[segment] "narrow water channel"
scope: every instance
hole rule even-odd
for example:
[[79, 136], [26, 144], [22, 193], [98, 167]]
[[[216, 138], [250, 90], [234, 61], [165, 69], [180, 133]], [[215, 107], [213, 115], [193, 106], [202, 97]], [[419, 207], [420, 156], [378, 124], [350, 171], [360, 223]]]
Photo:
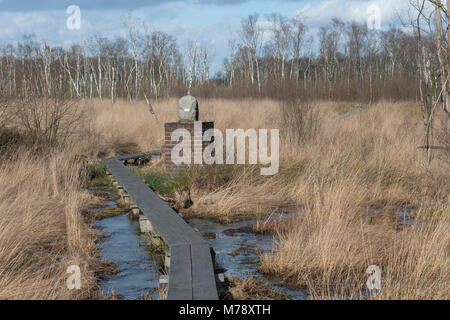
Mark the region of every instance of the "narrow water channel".
[[[125, 300], [146, 299], [159, 299], [159, 292], [158, 292], [161, 262], [151, 253], [148, 236], [141, 234], [138, 222], [129, 218], [125, 213], [118, 216], [106, 218], [95, 222], [95, 226], [104, 232], [105, 236], [98, 247], [101, 259], [114, 262], [118, 268], [118, 273], [111, 275], [105, 276], [100, 279], [99, 286], [106, 296], [114, 296]], [[261, 256], [266, 253], [270, 254], [276, 244], [276, 238], [270, 234], [259, 234], [251, 232], [249, 226], [253, 225], [255, 221], [243, 221], [226, 225], [207, 219], [191, 219], [187, 222], [202, 235], [216, 253], [216, 263], [223, 268], [224, 275], [240, 279], [252, 277], [256, 278], [269, 287], [285, 294], [292, 300], [302, 300], [307, 298], [307, 293], [302, 290], [292, 290], [280, 285], [278, 279], [268, 277], [258, 272]], [[405, 206], [394, 207], [397, 217], [406, 225], [413, 225], [412, 210]], [[99, 210], [113, 207], [118, 208], [116, 201], [105, 201], [105, 208]], [[284, 218], [280, 216], [274, 219]]]
[[303, 300], [307, 298], [306, 292], [299, 290], [291, 290], [285, 287], [278, 285], [279, 281], [275, 278], [270, 278], [258, 272], [261, 256], [272, 251], [276, 240], [274, 236], [269, 234], [260, 234], [244, 231], [248, 227], [254, 224], [256, 221], [246, 221], [225, 225], [206, 219], [192, 219], [188, 221], [191, 226], [199, 231], [216, 253], [216, 264], [224, 268], [224, 275], [240, 279], [243, 279], [251, 277], [256, 278], [266, 285], [277, 291], [284, 293], [292, 300]]
[[[114, 262], [117, 266], [118, 273], [102, 277], [98, 283], [102, 291], [106, 296], [115, 296], [121, 299], [132, 300], [146, 298], [159, 299], [159, 292], [160, 262], [152, 255], [148, 245], [148, 236], [141, 234], [138, 222], [129, 218], [125, 213], [118, 216], [105, 218], [95, 222], [94, 226], [101, 230], [105, 235], [98, 247], [101, 259]], [[216, 262], [225, 269], [224, 275], [242, 279], [250, 277], [258, 278], [264, 284], [278, 291], [285, 293], [292, 299], [306, 299], [306, 294], [301, 291], [294, 291], [277, 285], [276, 279], [270, 279], [259, 273], [257, 269], [261, 255], [272, 250], [275, 240], [272, 235], [264, 235], [248, 232], [239, 232], [242, 228], [252, 225], [255, 221], [247, 221], [224, 225], [205, 219], [194, 219], [189, 221], [189, 224], [200, 232], [216, 253]], [[105, 202], [105, 207], [118, 207], [116, 202], [110, 200]]]
[[[106, 276], [100, 280], [99, 285], [103, 293], [108, 296], [113, 295], [118, 295], [120, 299], [129, 300], [133, 300], [145, 298], [159, 299], [159, 294], [157, 290], [159, 286], [159, 280], [158, 263], [152, 256], [147, 245], [148, 240], [145, 235], [140, 235], [139, 223], [129, 218], [125, 213], [118, 216], [106, 218], [95, 222], [95, 226], [104, 232], [105, 236], [99, 245], [100, 259], [114, 262], [118, 268], [118, 273]], [[116, 203], [112, 201], [108, 201], [104, 203], [110, 207], [117, 207]]]

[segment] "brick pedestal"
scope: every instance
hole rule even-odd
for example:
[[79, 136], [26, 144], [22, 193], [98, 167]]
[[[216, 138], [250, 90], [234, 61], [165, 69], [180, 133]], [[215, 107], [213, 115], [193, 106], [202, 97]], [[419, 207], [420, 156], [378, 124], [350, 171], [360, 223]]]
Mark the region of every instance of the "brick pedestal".
[[[179, 144], [184, 138], [180, 138], [179, 141], [171, 141], [172, 132], [180, 128], [185, 129], [190, 133], [191, 137], [191, 165], [195, 165], [194, 160], [195, 154], [194, 150], [196, 145], [199, 152], [196, 154], [202, 157], [204, 148], [212, 142], [210, 141], [203, 142], [202, 138], [205, 131], [209, 130], [214, 128], [214, 122], [197, 122], [197, 125], [200, 125], [201, 129], [199, 132], [198, 136], [195, 136], [194, 130], [195, 126], [195, 122], [174, 122], [170, 123], [165, 123], [165, 140], [164, 153], [165, 163], [166, 169], [171, 171], [174, 170], [184, 168], [189, 165], [183, 164], [177, 165], [173, 162], [171, 158], [171, 154], [173, 147]], [[213, 137], [212, 141], [215, 139]], [[179, 154], [182, 156], [182, 153]]]

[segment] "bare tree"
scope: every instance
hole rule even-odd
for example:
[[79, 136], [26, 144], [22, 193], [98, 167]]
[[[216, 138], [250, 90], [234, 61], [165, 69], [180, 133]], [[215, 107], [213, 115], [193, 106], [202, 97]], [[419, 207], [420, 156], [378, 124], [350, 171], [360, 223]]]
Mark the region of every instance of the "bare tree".
[[320, 58], [322, 59], [324, 76], [328, 84], [329, 92], [331, 99], [331, 88], [335, 83], [337, 79], [337, 72], [339, 67], [338, 54], [340, 47], [342, 36], [342, 31], [345, 25], [341, 21], [337, 19], [333, 19], [331, 28], [330, 29], [323, 27], [320, 29], [320, 33], [319, 37], [320, 41]]
[[306, 25], [303, 22], [303, 17], [299, 15], [295, 15], [290, 21], [292, 33], [291, 31], [291, 37], [292, 45], [291, 45], [293, 61], [291, 65], [291, 70], [290, 75], [291, 79], [294, 72], [297, 83], [298, 82], [300, 73], [300, 56], [302, 47], [307, 29]]
[[[0, 93], [11, 98], [33, 94], [49, 97], [49, 92], [65, 88], [67, 95], [72, 98], [90, 98], [110, 99], [112, 104], [118, 99], [158, 99], [182, 94], [185, 89], [199, 88], [199, 93], [207, 95], [214, 92], [227, 96], [265, 95], [276, 98], [286, 96], [288, 90], [322, 99], [354, 100], [367, 96], [373, 100], [382, 98], [419, 99], [418, 86], [408, 86], [404, 84], [419, 83], [417, 47], [417, 38], [412, 33], [392, 30], [380, 33], [369, 31], [365, 25], [334, 20], [326, 27], [321, 30], [318, 43], [308, 40], [313, 38], [307, 34], [304, 17], [299, 16], [289, 19], [278, 14], [269, 15], [271, 36], [263, 37], [264, 29], [258, 19], [258, 15], [254, 14], [242, 20], [237, 35], [231, 34], [228, 42], [230, 51], [223, 69], [217, 72], [214, 80], [210, 78], [211, 47], [197, 46], [194, 56], [191, 49], [182, 54], [178, 49], [176, 39], [161, 31], [150, 31], [143, 23], [129, 19], [126, 23], [128, 34], [123, 38], [112, 40], [95, 36], [67, 49], [51, 47], [43, 42], [39, 44], [32, 36], [24, 37], [17, 45], [0, 47]], [[425, 1], [433, 14], [433, 34], [427, 33], [423, 38], [425, 43], [436, 43], [440, 40], [440, 53], [426, 44], [437, 58], [432, 61], [437, 63], [439, 87], [443, 87], [443, 110], [448, 113], [448, 84], [445, 80], [449, 73], [448, 61], [447, 6], [442, 2]], [[218, 90], [202, 90], [212, 85], [225, 87]], [[440, 27], [436, 18], [440, 14]], [[302, 85], [293, 85], [302, 81]]]
[[[445, 67], [442, 55], [442, 48], [440, 8], [438, 4], [432, 1], [426, 0], [411, 0], [410, 3], [416, 10], [416, 17], [412, 24], [416, 37], [418, 50], [417, 55], [419, 78], [419, 88], [421, 100], [421, 108], [425, 131], [425, 148], [427, 152], [428, 163], [431, 163], [433, 146], [432, 146], [434, 122], [438, 103], [440, 102], [442, 97], [445, 97], [448, 93], [446, 91], [448, 80]], [[430, 2], [433, 2], [436, 10], [434, 12], [426, 5]], [[445, 101], [443, 98], [444, 110], [446, 111]], [[436, 40], [433, 44], [433, 34]], [[433, 12], [435, 20], [433, 26]]]
[[255, 13], [242, 20], [239, 34], [242, 40], [247, 51], [248, 61], [249, 70], [248, 71], [252, 85], [254, 84], [255, 72], [255, 66], [256, 68], [256, 78], [258, 86], [258, 90], [261, 91], [261, 83], [260, 70], [258, 58], [258, 53], [262, 45], [263, 29], [258, 25], [258, 21], [259, 15]]
[[359, 77], [363, 79], [364, 57], [364, 50], [367, 44], [368, 28], [366, 24], [362, 24], [352, 21], [354, 22], [350, 23], [347, 29], [347, 36], [348, 40], [347, 45], [348, 50], [349, 58], [352, 63], [354, 70]]
[[188, 90], [187, 94], [190, 95], [191, 91], [192, 85], [194, 81], [196, 71], [197, 55], [197, 43], [190, 43], [188, 47], [189, 57], [190, 66], [189, 71], [189, 81]]
[[286, 61], [290, 52], [290, 47], [292, 44], [291, 40], [292, 38], [292, 31], [291, 26], [286, 19], [286, 18], [279, 14], [275, 13], [271, 13], [268, 17], [268, 19], [271, 24], [271, 29], [273, 38], [271, 46], [272, 46], [272, 50], [275, 56], [276, 64], [276, 73], [279, 74], [281, 79], [285, 79], [285, 67]]
[[228, 40], [228, 44], [230, 52], [229, 60], [229, 86], [232, 87], [235, 74], [235, 58], [237, 46], [235, 39], [234, 40], [232, 31], [229, 31], [230, 35]]
[[[436, 43], [437, 55], [439, 63], [441, 91], [442, 91], [443, 109], [446, 114], [450, 117], [450, 86], [449, 82], [450, 70], [450, 27], [448, 23], [449, 15], [448, 9], [450, 4], [450, 0], [446, 0], [446, 2], [439, 0], [427, 0], [434, 5], [435, 11], [435, 22], [436, 28], [435, 32], [436, 36]], [[445, 28], [446, 32], [443, 32]]]
[[384, 55], [389, 59], [390, 69], [390, 76], [393, 77], [398, 66], [400, 58], [401, 58], [401, 54], [404, 48], [402, 48], [402, 38], [404, 35], [403, 31], [397, 28], [391, 28], [387, 31], [381, 32], [380, 37], [382, 47], [384, 51]]

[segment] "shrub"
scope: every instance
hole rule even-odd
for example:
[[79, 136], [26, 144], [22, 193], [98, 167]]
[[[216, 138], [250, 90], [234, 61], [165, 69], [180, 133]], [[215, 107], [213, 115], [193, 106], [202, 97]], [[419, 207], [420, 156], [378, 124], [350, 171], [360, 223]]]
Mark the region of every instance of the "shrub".
[[51, 147], [64, 145], [78, 128], [83, 118], [83, 112], [77, 108], [78, 102], [57, 97], [46, 97], [40, 98], [32, 96], [28, 96], [12, 104], [14, 114], [30, 143], [37, 145]]
[[303, 143], [311, 140], [316, 137], [320, 129], [319, 112], [317, 105], [310, 101], [304, 101], [299, 99], [295, 99], [284, 103], [281, 108], [282, 110], [282, 115], [285, 125], [284, 138], [291, 143]]
[[106, 178], [106, 174], [107, 168], [106, 164], [102, 162], [99, 162], [98, 164], [92, 165], [89, 166], [88, 171], [90, 179], [101, 179]]

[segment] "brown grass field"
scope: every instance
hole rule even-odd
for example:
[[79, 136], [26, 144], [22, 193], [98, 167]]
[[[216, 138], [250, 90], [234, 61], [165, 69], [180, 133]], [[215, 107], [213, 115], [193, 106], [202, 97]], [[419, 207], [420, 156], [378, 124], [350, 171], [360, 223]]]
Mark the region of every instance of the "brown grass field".
[[[423, 144], [424, 129], [418, 105], [413, 102], [382, 102], [372, 105], [370, 109], [338, 121], [329, 120], [349, 108], [346, 104], [321, 101], [313, 103], [302, 122], [291, 122], [305, 109], [288, 108], [280, 102], [268, 100], [211, 100], [200, 100], [200, 120], [215, 120], [215, 127], [223, 131], [227, 128], [280, 128], [280, 173], [269, 177], [261, 177], [257, 166], [230, 166], [203, 168], [192, 173], [188, 184], [194, 205], [185, 213], [217, 218], [226, 221], [241, 215], [269, 214], [283, 208], [294, 206], [299, 214], [288, 222], [265, 226], [279, 238], [273, 253], [263, 256], [260, 268], [263, 273], [280, 275], [291, 286], [307, 288], [311, 299], [359, 299], [364, 291], [368, 265], [378, 265], [382, 271], [382, 293], [373, 299], [450, 299], [450, 293], [450, 171], [449, 152], [441, 150], [435, 151], [432, 163], [428, 164], [425, 152], [417, 148]], [[102, 269], [94, 242], [97, 236], [83, 214], [98, 201], [86, 188], [89, 183], [83, 159], [94, 165], [102, 158], [119, 154], [160, 149], [164, 139], [164, 123], [177, 120], [175, 98], [154, 104], [157, 120], [151, 115], [145, 102], [134, 103], [101, 101], [79, 102], [78, 109], [83, 115], [76, 130], [62, 146], [39, 150], [27, 144], [21, 126], [13, 121], [4, 132], [16, 132], [17, 142], [4, 149], [0, 166], [0, 299], [77, 299], [100, 298], [96, 283], [96, 272]], [[73, 292], [66, 289], [66, 267], [76, 263], [82, 267], [82, 290]], [[402, 226], [393, 209], [402, 205], [413, 209], [415, 222], [413, 226]], [[160, 165], [156, 164], [141, 171], [161, 171]], [[437, 132], [445, 127], [437, 121]]]

